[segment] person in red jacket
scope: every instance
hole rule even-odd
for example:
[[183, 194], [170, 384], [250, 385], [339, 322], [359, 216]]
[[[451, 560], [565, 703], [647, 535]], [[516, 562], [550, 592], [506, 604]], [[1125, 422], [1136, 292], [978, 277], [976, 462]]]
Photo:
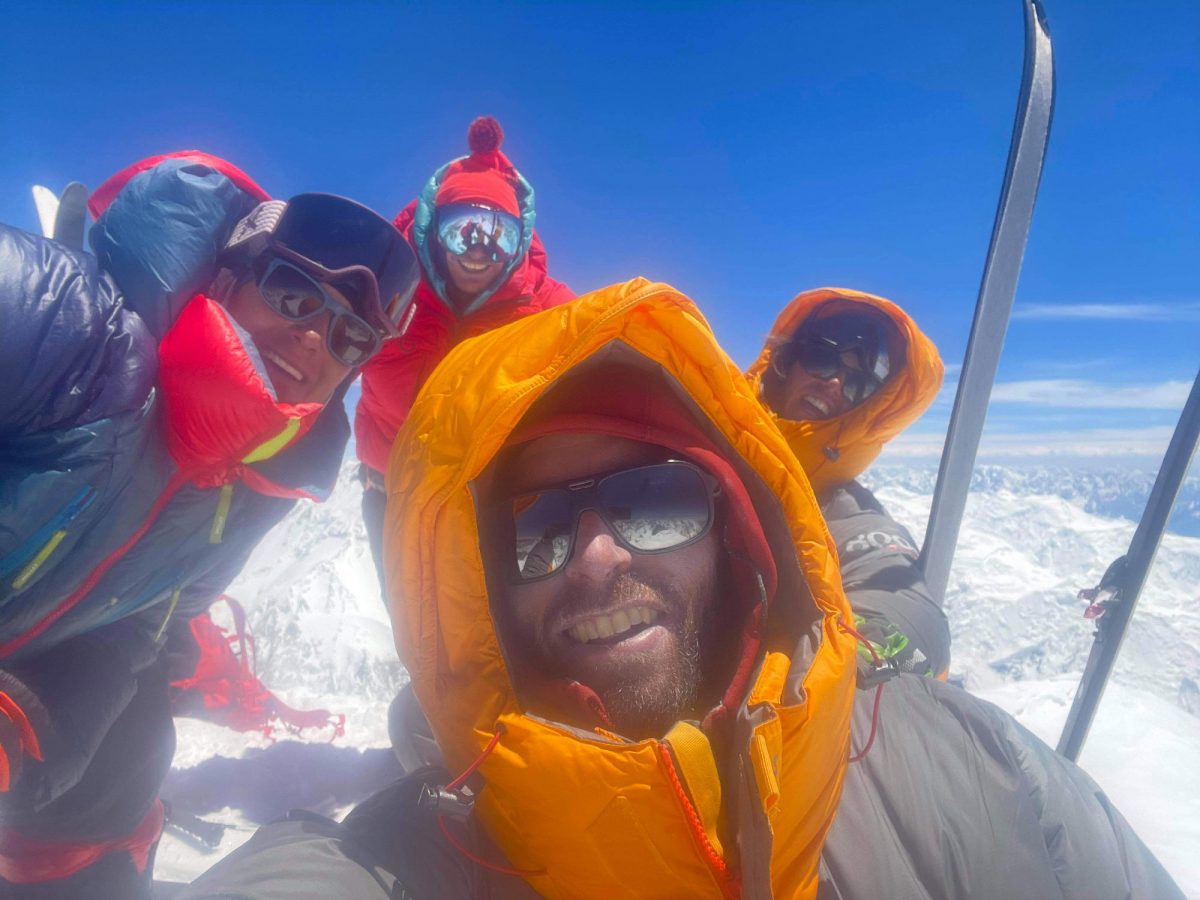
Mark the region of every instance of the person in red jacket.
[[479, 117], [472, 122], [467, 133], [470, 154], [439, 167], [420, 193], [395, 219], [395, 224], [411, 241], [421, 265], [422, 275], [404, 337], [387, 342], [377, 356], [363, 369], [362, 396], [356, 411], [355, 437], [364, 488], [363, 513], [376, 566], [382, 573], [380, 539], [385, 501], [383, 475], [393, 443], [422, 385], [449, 350], [464, 339], [574, 299], [573, 291], [548, 275], [546, 253], [535, 230], [534, 190], [500, 149], [504, 133], [494, 117]]

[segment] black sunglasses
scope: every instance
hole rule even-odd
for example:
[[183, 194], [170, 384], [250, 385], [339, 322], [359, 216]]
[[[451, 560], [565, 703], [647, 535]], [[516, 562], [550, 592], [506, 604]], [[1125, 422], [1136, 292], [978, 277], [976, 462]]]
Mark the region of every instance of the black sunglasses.
[[[830, 338], [810, 335], [799, 338], [794, 342], [790, 356], [792, 364], [798, 364], [809, 374], [822, 380], [828, 380], [840, 375], [843, 395], [852, 407], [871, 397], [882, 385], [886, 379], [888, 372], [886, 351], [881, 355], [876, 354], [874, 361], [861, 345], [841, 344]], [[849, 365], [846, 360], [847, 353], [855, 357], [857, 365]]]
[[702, 538], [712, 526], [719, 484], [713, 476], [685, 460], [670, 460], [662, 463], [637, 467], [569, 482], [508, 498], [494, 507], [498, 531], [512, 541], [512, 552], [505, 564], [508, 581], [520, 585], [552, 576], [562, 570], [572, 556], [580, 515], [592, 510], [604, 521], [618, 544], [628, 550], [646, 555], [680, 549]]
[[772, 360], [772, 367], [778, 376], [785, 379], [791, 367], [798, 364], [811, 376], [827, 381], [840, 375], [843, 395], [852, 408], [875, 394], [891, 374], [892, 363], [888, 349], [888, 332], [890, 324], [874, 316], [853, 312], [837, 312], [817, 319], [809, 319], [790, 342], [776, 352]]
[[[265, 303], [278, 314], [292, 321], [303, 321], [326, 311], [331, 313], [326, 333], [326, 345], [331, 356], [343, 365], [354, 368], [362, 365], [378, 352], [382, 343], [379, 333], [364, 319], [333, 298], [322, 284], [296, 264], [280, 258], [267, 260], [257, 280], [258, 290]], [[353, 304], [359, 287], [347, 281], [333, 285]]]

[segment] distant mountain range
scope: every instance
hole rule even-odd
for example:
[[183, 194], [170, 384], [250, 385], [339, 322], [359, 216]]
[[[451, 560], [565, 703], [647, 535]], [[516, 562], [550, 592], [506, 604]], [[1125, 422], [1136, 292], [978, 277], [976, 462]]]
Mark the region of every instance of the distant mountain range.
[[[1077, 473], [1065, 469], [984, 466], [977, 472], [945, 601], [954, 641], [951, 674], [969, 689], [988, 689], [1007, 682], [1080, 673], [1090, 647], [1092, 627], [1081, 615], [1086, 605], [1075, 597], [1079, 589], [1095, 585], [1109, 563], [1125, 551], [1154, 476], [1143, 473]], [[316, 703], [325, 695], [347, 695], [386, 703], [407, 677], [395, 657], [390, 624], [367, 546], [360, 511], [361, 490], [348, 463], [333, 498], [325, 504], [302, 503], [257, 549], [229, 593], [244, 603], [257, 638], [259, 670], [268, 685], [290, 688]], [[1123, 650], [1116, 675], [1200, 715], [1200, 538], [1185, 535], [1200, 534], [1200, 485], [1189, 482], [1176, 533], [1166, 535]], [[925, 467], [887, 466], [864, 477], [896, 519], [922, 538], [936, 472]]]
[[[1156, 470], [1124, 470], [1023, 464], [1019, 466], [993, 465], [977, 465], [970, 488], [974, 492], [992, 492], [1007, 491], [1020, 495], [1042, 495], [1055, 496], [1080, 503], [1085, 512], [1107, 517], [1120, 517], [1136, 523], [1140, 519], [1157, 474]], [[886, 465], [871, 469], [862, 480], [870, 487], [894, 486], [917, 493], [932, 495], [937, 475], [937, 465]], [[1169, 531], [1186, 536], [1200, 536], [1200, 477], [1193, 476], [1186, 479], [1180, 491], [1169, 525]]]

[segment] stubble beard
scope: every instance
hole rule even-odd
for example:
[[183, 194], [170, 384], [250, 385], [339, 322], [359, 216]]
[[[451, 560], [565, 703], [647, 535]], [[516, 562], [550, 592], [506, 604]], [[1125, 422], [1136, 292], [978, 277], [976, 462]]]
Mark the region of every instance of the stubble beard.
[[[635, 602], [653, 596], [668, 608], [678, 624], [670, 630], [675, 643], [674, 652], [656, 661], [650, 654], [632, 660], [603, 686], [586, 685], [596, 691], [614, 727], [623, 735], [638, 740], [663, 735], [679, 720], [697, 714], [706, 672], [717, 605], [712, 599], [693, 595], [715, 587], [710, 584], [689, 585], [685, 588], [659, 584], [628, 574], [622, 574], [600, 597], [575, 597], [575, 602], [585, 608], [601, 608], [614, 603]], [[559, 671], [560, 676], [572, 677], [570, 671]]]

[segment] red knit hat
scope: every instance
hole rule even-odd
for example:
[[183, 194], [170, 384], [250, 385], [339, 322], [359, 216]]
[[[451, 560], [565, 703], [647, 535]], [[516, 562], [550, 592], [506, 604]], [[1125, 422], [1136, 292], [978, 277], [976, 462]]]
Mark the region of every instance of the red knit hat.
[[436, 194], [435, 207], [456, 203], [482, 203], [520, 217], [521, 213], [516, 193], [518, 174], [508, 159], [499, 148], [503, 139], [503, 132], [497, 120], [489, 115], [474, 119], [467, 134], [471, 155], [451, 164]]

